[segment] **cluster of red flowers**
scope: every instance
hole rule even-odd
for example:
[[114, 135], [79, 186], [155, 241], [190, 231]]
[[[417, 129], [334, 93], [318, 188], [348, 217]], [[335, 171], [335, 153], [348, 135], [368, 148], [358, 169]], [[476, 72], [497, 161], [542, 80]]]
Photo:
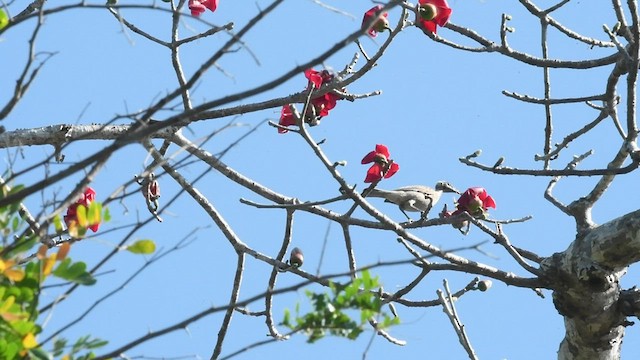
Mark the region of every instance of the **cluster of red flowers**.
[[219, 0], [189, 0], [188, 4], [189, 10], [190, 8], [192, 16], [198, 16], [205, 12], [207, 8], [208, 9], [213, 12], [217, 9], [218, 3]]
[[[81, 205], [88, 209], [90, 204], [95, 200], [95, 196], [96, 194], [95, 190], [88, 186], [87, 188], [77, 201], [69, 206], [66, 213], [64, 217], [64, 221], [68, 228], [70, 228], [73, 226], [77, 226], [78, 222], [77, 215], [77, 209], [79, 205]], [[94, 232], [98, 231], [100, 223], [92, 224], [86, 226]]]
[[382, 180], [384, 178], [389, 178], [395, 174], [399, 169], [399, 165], [392, 160], [388, 149], [385, 145], [377, 144], [374, 151], [369, 152], [361, 161], [362, 164], [374, 163], [368, 170], [364, 183], [370, 183]]
[[[304, 117], [304, 121], [312, 125], [317, 125], [321, 118], [328, 115], [330, 110], [336, 107], [337, 101], [341, 99], [340, 95], [330, 91], [324, 94], [311, 99], [310, 104]], [[310, 84], [314, 89], [318, 89], [333, 80], [334, 76], [331, 72], [327, 70], [317, 71], [313, 69], [307, 69], [304, 73]], [[279, 125], [284, 126], [296, 125], [296, 120], [291, 108], [291, 104], [287, 104], [282, 107]], [[286, 133], [288, 130], [279, 127], [278, 133]]]
[[[419, 26], [432, 33], [437, 33], [437, 26], [441, 27], [446, 25], [452, 12], [448, 5], [446, 0], [419, 0], [416, 10], [417, 15], [416, 22]], [[387, 19], [388, 13], [382, 12], [383, 6], [378, 5], [365, 12], [362, 23], [362, 28], [372, 37], [376, 37], [378, 33], [390, 29], [389, 23]]]

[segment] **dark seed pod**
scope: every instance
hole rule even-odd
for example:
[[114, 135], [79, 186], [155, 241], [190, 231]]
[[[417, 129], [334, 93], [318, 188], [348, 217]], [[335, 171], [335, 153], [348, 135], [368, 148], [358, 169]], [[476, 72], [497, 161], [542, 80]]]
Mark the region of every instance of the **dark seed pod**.
[[300, 267], [303, 263], [304, 258], [303, 253], [298, 247], [294, 247], [291, 251], [290, 256], [290, 265], [296, 267]]

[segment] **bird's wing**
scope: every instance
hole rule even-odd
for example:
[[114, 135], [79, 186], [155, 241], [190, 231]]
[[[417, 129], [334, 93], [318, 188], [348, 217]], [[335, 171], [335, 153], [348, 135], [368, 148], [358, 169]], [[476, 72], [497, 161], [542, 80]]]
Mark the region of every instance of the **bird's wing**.
[[397, 191], [417, 191], [427, 193], [433, 193], [435, 190], [432, 188], [427, 186], [421, 185], [408, 185], [410, 186], [406, 186], [395, 189]]

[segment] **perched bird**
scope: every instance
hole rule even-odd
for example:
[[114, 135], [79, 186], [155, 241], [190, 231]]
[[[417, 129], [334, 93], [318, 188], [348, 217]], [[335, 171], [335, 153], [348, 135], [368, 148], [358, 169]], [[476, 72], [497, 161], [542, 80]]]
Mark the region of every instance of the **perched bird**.
[[419, 185], [415, 185], [407, 186], [392, 190], [372, 189], [367, 196], [384, 198], [386, 202], [397, 204], [409, 221], [412, 219], [406, 214], [406, 211], [415, 212], [421, 212], [421, 218], [426, 219], [428, 213], [431, 209], [439, 200], [443, 192], [451, 192], [459, 194], [461, 193], [447, 182], [441, 181], [436, 184], [435, 189], [430, 187]]

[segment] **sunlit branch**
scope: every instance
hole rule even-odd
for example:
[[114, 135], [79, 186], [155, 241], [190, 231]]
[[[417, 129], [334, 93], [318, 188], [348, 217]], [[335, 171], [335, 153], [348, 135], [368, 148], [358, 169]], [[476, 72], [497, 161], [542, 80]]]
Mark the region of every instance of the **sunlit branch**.
[[[272, 309], [273, 295], [271, 292], [276, 286], [277, 277], [279, 273], [279, 268], [274, 267], [271, 272], [267, 287], [268, 291], [265, 297], [265, 313], [266, 317], [265, 321], [271, 337], [279, 340], [286, 339], [283, 335], [279, 333], [275, 326], [273, 319]], [[282, 262], [290, 245], [292, 236], [294, 215], [295, 210], [287, 210], [286, 215], [285, 231], [281, 247], [276, 257], [276, 260]]]
[[552, 105], [563, 104], [578, 103], [590, 101], [605, 101], [605, 94], [595, 95], [582, 97], [570, 98], [561, 98], [555, 99], [551, 98], [547, 99], [533, 97], [528, 95], [522, 95], [514, 92], [503, 90], [502, 93], [504, 95], [524, 102], [544, 105], [547, 104]]
[[552, 160], [558, 157], [559, 153], [564, 149], [568, 147], [571, 142], [575, 140], [579, 137], [587, 133], [591, 130], [597, 125], [601, 122], [608, 117], [607, 111], [601, 111], [595, 119], [580, 129], [568, 135], [564, 138], [562, 142], [555, 144], [555, 149], [549, 152], [542, 156], [536, 154], [534, 158], [536, 161], [545, 160], [545, 162]]
[[468, 354], [470, 359], [474, 360], [478, 359], [471, 345], [465, 330], [465, 327], [462, 323], [457, 313], [454, 303], [454, 298], [451, 293], [446, 278], [443, 282], [445, 290], [445, 295], [442, 290], [437, 290], [437, 293], [442, 305], [443, 310], [448, 317], [457, 335], [462, 346]]
[[587, 60], [570, 60], [548, 59], [539, 58], [522, 52], [517, 51], [509, 47], [505, 47], [487, 39], [470, 29], [448, 22], [445, 27], [462, 35], [467, 37], [483, 46], [480, 48], [471, 48], [456, 44], [445, 39], [438, 35], [427, 32], [425, 33], [434, 40], [457, 49], [476, 52], [496, 52], [524, 63], [539, 67], [578, 69], [586, 69], [614, 64], [620, 55], [616, 53], [603, 58]]
[[599, 40], [584, 36], [573, 31], [564, 26], [552, 17], [549, 14], [569, 2], [565, 0], [546, 10], [542, 10], [540, 9], [528, 0], [519, 0], [522, 5], [534, 16], [554, 27], [569, 38], [577, 40], [589, 46], [608, 47], [614, 47], [614, 43]]
[[237, 305], [240, 289], [243, 273], [244, 275], [244, 262], [245, 254], [237, 250], [238, 259], [237, 260], [237, 266], [230, 297], [229, 305], [227, 309], [219, 331], [217, 341], [210, 360], [215, 360], [219, 358], [224, 342], [225, 337], [233, 315], [234, 309]]
[[13, 94], [11, 98], [0, 111], [0, 120], [5, 119], [19, 102], [27, 91], [41, 69], [52, 56], [56, 55], [56, 53], [47, 53], [45, 58], [31, 71], [29, 71], [32, 67], [37, 55], [35, 51], [36, 40], [44, 21], [41, 12], [40, 13], [38, 21], [29, 40], [29, 47], [27, 59], [22, 72], [18, 79], [17, 79]]

